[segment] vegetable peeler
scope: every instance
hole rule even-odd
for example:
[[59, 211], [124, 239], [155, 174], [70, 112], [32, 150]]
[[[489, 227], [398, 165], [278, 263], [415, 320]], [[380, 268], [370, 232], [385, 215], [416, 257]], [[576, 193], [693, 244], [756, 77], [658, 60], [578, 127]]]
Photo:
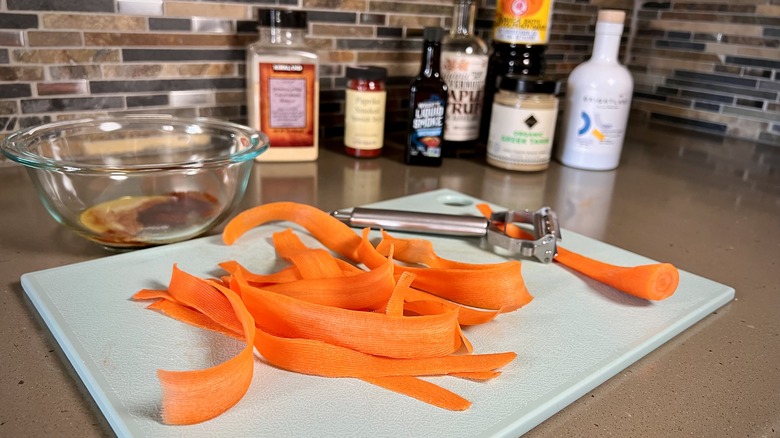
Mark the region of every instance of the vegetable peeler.
[[[507, 250], [511, 253], [527, 258], [533, 258], [549, 264], [557, 253], [557, 243], [561, 236], [556, 213], [549, 207], [545, 206], [535, 211], [528, 210], [495, 212], [488, 218], [477, 216], [444, 214], [356, 207], [350, 210], [338, 210], [331, 213], [332, 216], [353, 227], [372, 227], [400, 231], [453, 236], [477, 236], [486, 237], [488, 243]], [[530, 224], [533, 229], [534, 240], [528, 240], [511, 237], [504, 232], [505, 224], [518, 223]]]

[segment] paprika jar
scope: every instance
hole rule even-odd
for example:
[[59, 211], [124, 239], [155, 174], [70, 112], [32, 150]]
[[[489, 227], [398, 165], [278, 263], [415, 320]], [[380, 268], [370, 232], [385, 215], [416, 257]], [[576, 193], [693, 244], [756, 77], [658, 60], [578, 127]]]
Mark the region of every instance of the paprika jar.
[[344, 139], [345, 153], [354, 157], [369, 158], [379, 156], [383, 147], [386, 99], [385, 80], [388, 72], [385, 68], [372, 66], [349, 66], [346, 70], [346, 86]]

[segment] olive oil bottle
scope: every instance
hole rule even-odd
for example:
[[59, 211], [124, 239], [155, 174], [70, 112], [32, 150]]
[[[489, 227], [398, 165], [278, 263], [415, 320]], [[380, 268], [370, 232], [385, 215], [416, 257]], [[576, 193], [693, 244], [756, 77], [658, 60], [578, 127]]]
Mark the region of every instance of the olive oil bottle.
[[441, 41], [445, 31], [439, 27], [424, 28], [423, 39], [423, 54], [420, 72], [416, 77], [410, 88], [409, 115], [409, 129], [404, 163], [413, 165], [439, 166], [442, 162], [442, 149], [448, 94], [448, 88], [440, 73]]
[[589, 170], [610, 170], [618, 167], [631, 106], [633, 90], [633, 81], [630, 71], [618, 62], [619, 51], [625, 18], [625, 11], [604, 9], [599, 11], [592, 54], [589, 60], [577, 66], [568, 77], [567, 85], [563, 135], [560, 141], [557, 157], [565, 166]]

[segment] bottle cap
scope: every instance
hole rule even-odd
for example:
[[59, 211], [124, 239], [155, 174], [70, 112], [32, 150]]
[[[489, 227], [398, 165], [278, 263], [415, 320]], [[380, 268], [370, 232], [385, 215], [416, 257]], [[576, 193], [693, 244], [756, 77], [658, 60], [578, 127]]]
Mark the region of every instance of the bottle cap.
[[615, 10], [603, 9], [598, 11], [598, 16], [597, 21], [600, 22], [605, 23], [624, 24], [626, 13], [622, 10]]
[[382, 67], [372, 66], [348, 66], [346, 69], [346, 77], [349, 79], [376, 80], [384, 80], [387, 76], [387, 69]]
[[542, 78], [543, 77], [532, 76], [508, 75], [500, 77], [499, 89], [521, 93], [553, 94], [557, 94], [559, 90], [559, 85], [558, 81]]
[[265, 27], [274, 27], [302, 29], [307, 27], [307, 16], [305, 11], [283, 10], [270, 9], [268, 10], [258, 10], [258, 17], [259, 25]]
[[426, 41], [431, 41], [440, 42], [445, 32], [441, 27], [425, 27], [423, 33], [423, 39]]

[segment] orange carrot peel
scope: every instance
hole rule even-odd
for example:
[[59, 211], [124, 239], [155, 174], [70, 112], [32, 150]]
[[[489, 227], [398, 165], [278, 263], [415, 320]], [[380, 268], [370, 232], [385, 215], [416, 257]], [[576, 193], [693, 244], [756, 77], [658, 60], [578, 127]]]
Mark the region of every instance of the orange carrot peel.
[[[176, 371], [158, 370], [158, 378], [161, 382], [163, 397], [162, 417], [167, 424], [194, 424], [214, 418], [237, 403], [248, 390], [254, 370], [253, 353], [256, 332], [253, 318], [246, 309], [241, 300], [234, 292], [215, 283], [208, 283], [174, 268], [172, 279], [171, 297], [181, 306], [200, 313], [215, 324], [233, 332], [239, 326], [247, 345], [238, 355], [212, 368], [189, 371]], [[234, 312], [223, 312], [229, 306]]]

